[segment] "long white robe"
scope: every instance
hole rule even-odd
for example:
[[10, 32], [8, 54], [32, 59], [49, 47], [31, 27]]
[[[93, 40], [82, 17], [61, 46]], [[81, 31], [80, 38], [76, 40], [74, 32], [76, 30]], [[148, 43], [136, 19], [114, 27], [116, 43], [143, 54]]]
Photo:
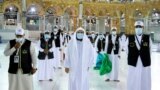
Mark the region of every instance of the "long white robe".
[[[126, 47], [127, 43], [127, 37], [124, 35], [122, 35], [119, 40], [120, 42], [120, 53], [119, 51], [120, 59], [120, 64], [119, 62], [120, 66], [120, 71], [126, 74], [124, 75], [127, 75], [127, 54], [126, 49], [127, 45]], [[122, 52], [122, 50], [123, 50], [123, 51]]]
[[83, 40], [82, 42], [76, 40], [76, 34], [75, 32], [74, 36], [71, 41], [68, 45], [67, 50], [65, 62], [65, 67], [70, 69], [69, 76], [69, 89], [67, 90], [89, 90], [89, 75], [88, 77], [89, 71], [89, 66], [90, 68], [93, 64], [94, 56], [94, 50], [92, 45], [86, 35], [84, 35]]
[[[112, 70], [108, 75], [107, 73], [107, 78], [111, 80], [118, 80], [119, 68], [119, 59], [118, 54], [114, 54], [114, 51], [113, 48], [111, 54], [108, 54], [110, 61], [111, 59], [112, 65]], [[112, 40], [113, 45], [114, 44], [116, 40], [117, 35], [113, 36], [112, 34], [112, 39], [111, 37]], [[107, 53], [108, 43], [108, 38], [109, 36], [106, 37], [106, 43], [105, 50]]]
[[[137, 65], [136, 67], [129, 65], [128, 67], [128, 71], [127, 86], [127, 90], [151, 90], [151, 68], [150, 66], [146, 67], [143, 66], [142, 63], [140, 56], [139, 55]], [[136, 45], [138, 49], [139, 51], [140, 49], [140, 47], [136, 39], [135, 37], [135, 39]], [[141, 42], [142, 36], [137, 36], [139, 41], [140, 42]], [[152, 42], [150, 38], [150, 50], [151, 48]], [[129, 43], [128, 38], [127, 40], [127, 46]], [[127, 51], [128, 53], [128, 49], [127, 47]]]
[[64, 34], [63, 37], [64, 46], [65, 48], [68, 44], [71, 38], [71, 36], [66, 34]]
[[61, 67], [62, 66], [61, 63], [61, 53], [60, 49], [61, 49], [63, 48], [56, 47], [55, 49], [54, 56], [55, 60], [56, 64], [55, 62], [56, 67]]
[[[96, 62], [98, 54], [97, 51], [98, 53], [98, 47], [97, 46], [99, 38], [100, 39], [99, 35], [98, 35], [95, 41], [94, 46], [95, 53], [94, 56], [94, 66], [96, 66]], [[100, 52], [102, 53], [106, 53], [105, 52], [102, 48]], [[105, 38], [104, 36], [103, 39]]]
[[[45, 60], [38, 60], [38, 74], [37, 74], [38, 76], [38, 80], [46, 80], [53, 79], [55, 69], [56, 67], [56, 63], [55, 65], [56, 61], [55, 63], [54, 58], [52, 59], [48, 59], [48, 56], [46, 56]], [[54, 52], [55, 46], [54, 40], [52, 43], [52, 48], [48, 50], [51, 52]], [[45, 50], [40, 47], [41, 42], [39, 41], [38, 45], [39, 47], [39, 51], [43, 52]]]
[[119, 38], [120, 44], [120, 50], [124, 49], [122, 50], [126, 51], [127, 39], [128, 38], [124, 35], [123, 35]]
[[[54, 53], [54, 57], [56, 64], [55, 62], [56, 67], [62, 67], [62, 65], [61, 61], [63, 57], [61, 57], [61, 56], [63, 52], [62, 53], [62, 49], [63, 45], [62, 47], [63, 38], [61, 34], [60, 36], [60, 47], [55, 47], [54, 51], [55, 49]], [[60, 50], [61, 48], [61, 52]]]
[[33, 76], [31, 75], [26, 74], [22, 74], [20, 69], [19, 69], [17, 74], [10, 74], [8, 75], [9, 79], [8, 77], [9, 81], [9, 90], [33, 90]]
[[51, 31], [52, 31], [52, 27], [51, 23], [48, 23], [46, 27], [46, 30]]
[[[62, 59], [64, 61], [65, 60], [65, 55], [66, 55], [67, 48], [68, 44], [70, 41], [71, 40], [71, 36], [69, 35], [69, 37], [65, 37], [65, 38], [63, 42], [64, 42], [63, 48], [62, 48], [62, 54], [61, 54]], [[63, 62], [62, 62], [63, 63]], [[62, 64], [63, 65], [63, 64]]]
[[[9, 78], [9, 90], [33, 90], [33, 75], [24, 74], [21, 72], [21, 68], [20, 70], [19, 68], [17, 74], [10, 74], [10, 72], [8, 76]], [[32, 61], [33, 67], [36, 68], [37, 68], [37, 59], [34, 45], [35, 44], [31, 43], [30, 50]], [[10, 43], [8, 43], [5, 49], [4, 54], [7, 56], [9, 56], [13, 54], [16, 50], [14, 47], [10, 49]]]

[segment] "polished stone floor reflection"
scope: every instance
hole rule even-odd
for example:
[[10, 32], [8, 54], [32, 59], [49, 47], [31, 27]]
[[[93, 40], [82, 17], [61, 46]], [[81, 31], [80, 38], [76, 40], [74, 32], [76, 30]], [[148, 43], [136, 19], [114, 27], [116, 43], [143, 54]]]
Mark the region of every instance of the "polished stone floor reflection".
[[[126, 90], [126, 86], [127, 72], [127, 68], [124, 68], [125, 64], [126, 65], [127, 61], [122, 61], [121, 59], [120, 63], [120, 67], [119, 76], [120, 81], [119, 83], [113, 82], [105, 82], [105, 76], [100, 76], [96, 70], [95, 72], [92, 68], [90, 71], [90, 90]], [[54, 81], [52, 82], [47, 81], [41, 82], [37, 81], [36, 76], [35, 74], [34, 77], [34, 90], [69, 90], [67, 89], [68, 85], [68, 76], [64, 71], [64, 69], [59, 69], [61, 70], [56, 70], [56, 74], [54, 76]], [[5, 57], [3, 54], [4, 48], [6, 44], [0, 44], [0, 61], [2, 65], [2, 67], [0, 69], [0, 90], [8, 90], [8, 72], [7, 74], [9, 59], [8, 61], [8, 57]], [[153, 52], [152, 55], [152, 90], [160, 90], [160, 53], [156, 52]]]

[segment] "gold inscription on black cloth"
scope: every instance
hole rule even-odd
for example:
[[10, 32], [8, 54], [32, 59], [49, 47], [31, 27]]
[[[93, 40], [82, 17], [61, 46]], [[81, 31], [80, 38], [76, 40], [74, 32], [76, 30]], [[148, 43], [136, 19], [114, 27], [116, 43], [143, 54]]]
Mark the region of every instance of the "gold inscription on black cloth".
[[148, 44], [149, 43], [145, 42], [144, 41], [143, 46], [148, 46]]
[[131, 47], [135, 47], [135, 44], [136, 43], [132, 42], [128, 45]]
[[27, 50], [23, 50], [22, 53], [23, 54], [27, 54]]

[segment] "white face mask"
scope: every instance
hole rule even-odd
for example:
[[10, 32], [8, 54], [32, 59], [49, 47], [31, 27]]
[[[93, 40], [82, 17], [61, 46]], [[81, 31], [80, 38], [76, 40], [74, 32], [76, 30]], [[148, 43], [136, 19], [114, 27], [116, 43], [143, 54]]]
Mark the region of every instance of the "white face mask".
[[78, 33], [76, 34], [77, 38], [78, 39], [83, 39], [84, 34], [82, 33]]
[[96, 37], [95, 36], [95, 34], [91, 34], [92, 38]]
[[103, 38], [103, 35], [99, 35], [100, 38]]
[[89, 37], [91, 37], [91, 35], [86, 35]]
[[112, 31], [112, 35], [116, 35], [116, 31]]
[[57, 34], [58, 30], [59, 29], [54, 29], [54, 34]]
[[99, 39], [101, 40], [105, 37], [103, 35], [99, 35]]
[[57, 34], [56, 30], [55, 32], [54, 30], [54, 34]]
[[142, 30], [144, 29], [140, 28], [135, 28], [135, 31], [136, 35], [141, 35], [142, 34]]
[[45, 34], [44, 37], [47, 42], [51, 37], [49, 34]]
[[19, 38], [16, 38], [16, 42], [22, 43], [24, 39], [23, 37]]
[[124, 34], [120, 37], [123, 39], [127, 38], [126, 37]]

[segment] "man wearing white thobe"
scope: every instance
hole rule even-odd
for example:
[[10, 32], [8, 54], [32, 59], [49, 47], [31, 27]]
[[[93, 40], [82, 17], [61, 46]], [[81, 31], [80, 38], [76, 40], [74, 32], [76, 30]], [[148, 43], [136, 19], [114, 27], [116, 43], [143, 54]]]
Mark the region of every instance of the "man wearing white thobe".
[[110, 74], [107, 75], [108, 77], [109, 78], [104, 81], [108, 81], [112, 80], [116, 82], [119, 82], [118, 78], [119, 64], [119, 46], [120, 48], [119, 41], [119, 37], [116, 35], [117, 29], [116, 27], [112, 27], [111, 32], [112, 34], [107, 36], [106, 39], [106, 43], [105, 50], [109, 56], [110, 61], [111, 59], [112, 65], [112, 72], [111, 70]]
[[65, 70], [68, 74], [69, 72], [69, 89], [67, 90], [89, 90], [89, 68], [93, 65], [94, 55], [94, 51], [93, 46], [86, 35], [84, 29], [82, 28], [78, 28], [74, 34], [74, 35], [68, 45], [67, 50], [65, 62]]
[[120, 45], [120, 50], [122, 51], [126, 51], [126, 47], [127, 37], [125, 34], [126, 33], [121, 33], [123, 34], [119, 37]]
[[151, 90], [151, 66], [150, 68], [151, 62], [151, 47], [152, 43], [151, 39], [149, 35], [144, 35], [143, 32], [144, 23], [141, 21], [136, 21], [135, 24], [135, 31], [136, 35], [130, 35], [127, 40], [127, 44], [128, 60], [128, 66], [129, 64], [128, 71], [128, 75], [127, 86], [127, 90]]
[[58, 31], [58, 29], [55, 25], [54, 30], [51, 34], [52, 39], [54, 39], [55, 43], [55, 50], [54, 48], [55, 52], [54, 50], [54, 57], [55, 55], [54, 59], [56, 63], [56, 67], [61, 68], [62, 67], [61, 64], [61, 53], [62, 49], [63, 39], [60, 29]]
[[119, 39], [120, 43], [120, 53], [119, 51], [120, 58], [120, 62], [121, 60], [120, 65], [121, 65], [120, 68], [121, 72], [126, 73], [127, 73], [127, 56], [126, 47], [127, 43], [126, 45], [127, 41], [127, 35], [124, 34], [126, 33], [122, 33], [122, 34]]
[[47, 27], [46, 25], [46, 30], [50, 31], [51, 32], [52, 31], [52, 27], [51, 23], [48, 22]]
[[71, 35], [68, 33], [64, 33], [64, 39], [63, 43], [63, 47], [62, 51], [63, 49], [62, 57], [63, 63], [65, 59], [66, 49], [70, 40], [71, 40]]
[[[94, 47], [97, 53], [96, 52], [94, 56], [95, 56], [95, 60], [94, 60], [94, 63], [95, 65], [94, 65], [95, 66], [94, 69], [97, 69], [100, 68], [101, 65], [98, 64], [100, 62], [99, 59], [97, 59], [98, 56], [100, 53], [104, 53], [105, 50], [105, 44], [106, 44], [105, 40], [106, 39], [105, 36], [103, 34], [100, 34], [98, 35], [94, 45], [95, 47]], [[99, 61], [97, 62], [97, 60]], [[97, 65], [96, 64], [97, 64]], [[98, 65], [98, 66], [97, 65]]]
[[9, 68], [8, 73], [9, 71], [9, 90], [33, 90], [33, 75], [36, 71], [37, 63], [35, 49], [34, 44], [30, 41], [24, 38], [24, 30], [20, 27], [19, 26], [16, 30], [15, 35], [16, 33], [16, 39], [10, 40], [5, 49], [4, 53], [6, 56], [10, 56], [10, 61]]
[[71, 36], [69, 35], [70, 34], [65, 32], [64, 34], [63, 41], [63, 46], [66, 47], [67, 47], [68, 44], [71, 39]]
[[54, 61], [54, 56], [53, 52], [54, 54], [55, 44], [53, 39], [52, 39], [49, 31], [46, 31], [44, 34], [44, 38], [41, 38], [38, 44], [39, 48], [39, 52], [38, 57], [39, 61], [38, 59], [38, 80], [41, 81], [47, 80], [51, 81], [53, 80], [53, 76], [56, 66], [55, 64], [57, 63]]

